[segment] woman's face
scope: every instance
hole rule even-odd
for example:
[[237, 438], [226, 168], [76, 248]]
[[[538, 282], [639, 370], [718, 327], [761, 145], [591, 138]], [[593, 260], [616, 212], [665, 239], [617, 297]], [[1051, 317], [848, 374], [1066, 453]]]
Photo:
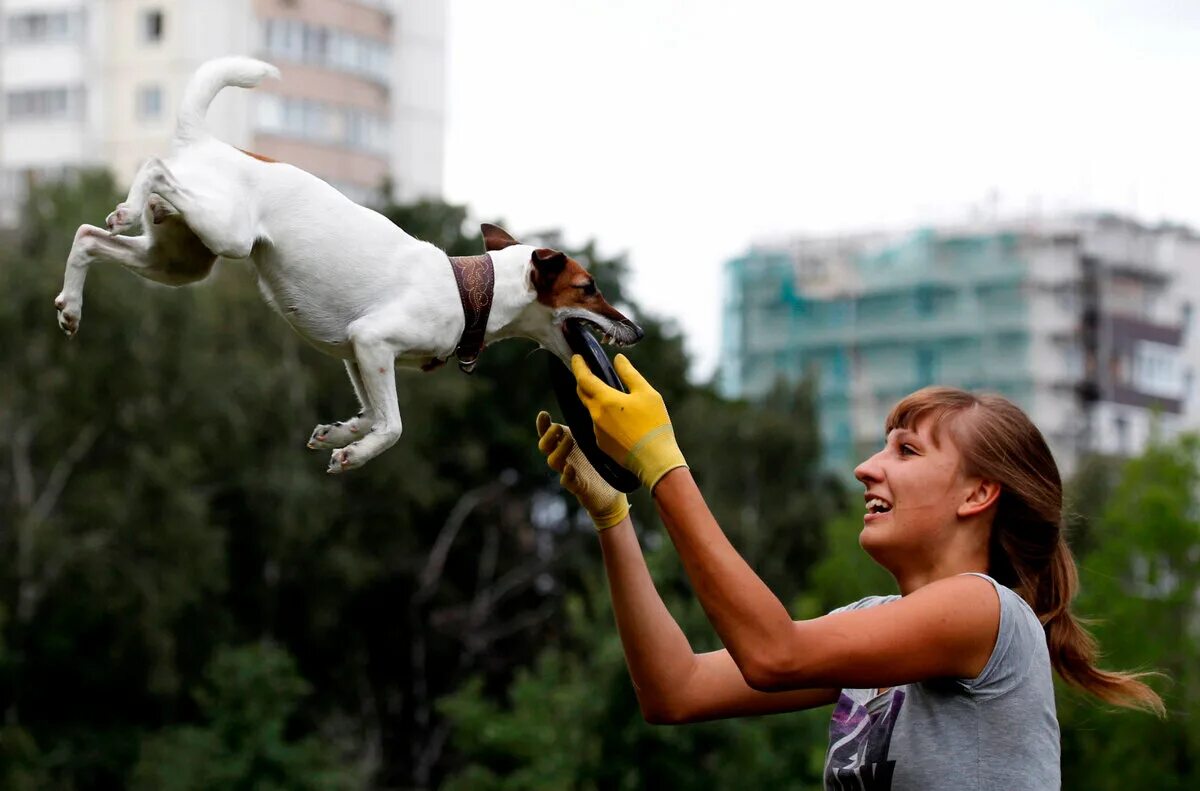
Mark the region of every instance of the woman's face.
[[875, 560], [894, 572], [902, 566], [932, 559], [957, 524], [959, 507], [969, 495], [970, 486], [962, 472], [960, 452], [946, 431], [939, 432], [935, 442], [930, 419], [916, 425], [915, 430], [895, 429], [888, 434], [884, 448], [860, 464], [855, 471], [856, 478], [864, 484], [866, 511], [859, 543]]

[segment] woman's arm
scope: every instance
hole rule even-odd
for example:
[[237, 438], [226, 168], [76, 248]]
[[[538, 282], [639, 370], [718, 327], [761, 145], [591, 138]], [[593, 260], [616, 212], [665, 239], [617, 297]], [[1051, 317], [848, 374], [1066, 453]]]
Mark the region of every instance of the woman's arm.
[[627, 518], [618, 525], [599, 533], [617, 624], [632, 682], [644, 717], [651, 723], [678, 723], [807, 709], [832, 703], [837, 699], [838, 689], [808, 689], [769, 693], [758, 691], [749, 686], [727, 650], [697, 655], [655, 588], [631, 522]]
[[793, 623], [782, 604], [733, 548], [707, 507], [680, 452], [663, 398], [620, 353], [613, 363], [628, 393], [611, 388], [592, 374], [580, 358], [571, 359], [578, 394], [591, 415], [599, 448], [634, 472], [652, 493], [693, 587], [717, 633], [750, 687], [770, 691], [819, 687], [878, 687], [938, 677], [973, 678], [981, 672], [994, 646], [999, 624], [999, 598], [989, 582], [973, 576], [940, 579], [890, 604]]
[[643, 716], [654, 723], [686, 722], [749, 714], [759, 714], [808, 708], [832, 702], [838, 696], [836, 690], [808, 690], [768, 695], [750, 688], [726, 650], [697, 656], [655, 588], [631, 522], [626, 498], [600, 477], [575, 443], [568, 427], [553, 423], [547, 412], [538, 414], [539, 450], [547, 456], [547, 465], [560, 474], [560, 483], [575, 496], [591, 516], [599, 534], [619, 633]]
[[822, 686], [864, 688], [892, 686], [936, 677], [973, 678], [982, 671], [992, 652], [999, 626], [999, 599], [991, 583], [974, 576], [954, 576], [925, 586], [895, 602], [806, 621], [792, 621], [785, 608], [731, 545], [709, 510], [686, 466], [669, 471], [654, 487], [654, 499], [699, 600], [748, 685], [761, 690], [781, 690]]

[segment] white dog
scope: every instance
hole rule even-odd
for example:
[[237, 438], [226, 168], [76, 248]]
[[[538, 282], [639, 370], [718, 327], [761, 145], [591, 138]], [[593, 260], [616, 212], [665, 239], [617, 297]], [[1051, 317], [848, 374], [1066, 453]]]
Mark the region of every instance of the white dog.
[[[253, 87], [267, 77], [280, 77], [275, 66], [249, 58], [231, 57], [209, 61], [199, 68], [185, 91], [169, 156], [147, 160], [136, 176], [127, 198], [107, 219], [108, 230], [85, 224], [78, 229], [67, 261], [63, 290], [55, 300], [60, 327], [71, 337], [79, 330], [84, 282], [92, 262], [115, 262], [147, 279], [176, 287], [206, 278], [217, 256], [252, 261], [264, 297], [302, 337], [322, 351], [343, 360], [363, 410], [348, 421], [316, 426], [308, 447], [334, 449], [328, 471], [335, 473], [361, 466], [399, 440], [402, 428], [394, 374], [395, 364], [432, 369], [456, 353], [466, 371], [484, 344], [512, 337], [529, 338], [566, 361], [570, 354], [561, 327], [569, 317], [589, 322], [612, 343], [623, 345], [639, 341], [643, 331], [604, 300], [590, 275], [577, 262], [557, 251], [520, 244], [497, 226], [482, 226], [487, 256], [453, 260], [431, 244], [414, 239], [377, 212], [356, 204], [323, 181], [301, 169], [242, 151], [214, 138], [205, 128], [204, 116], [214, 96], [225, 86]], [[494, 272], [489, 312], [485, 299]]]

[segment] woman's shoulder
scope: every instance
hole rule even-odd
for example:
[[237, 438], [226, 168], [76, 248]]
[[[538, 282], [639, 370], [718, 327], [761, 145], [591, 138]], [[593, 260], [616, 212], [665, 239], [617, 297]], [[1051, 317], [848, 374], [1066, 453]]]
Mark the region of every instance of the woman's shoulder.
[[986, 581], [994, 588], [1000, 600], [1002, 629], [1006, 611], [1015, 626], [1017, 621], [1035, 624], [1040, 632], [1041, 628], [1040, 620], [1027, 601], [1014, 590], [988, 575], [978, 572], [967, 572], [956, 576], [963, 577], [976, 577]]
[[1042, 625], [1030, 605], [1014, 590], [985, 574], [972, 573], [968, 576], [979, 577], [989, 582], [995, 590], [1000, 602], [1000, 615], [994, 647], [987, 663], [981, 673], [976, 678], [965, 680], [967, 687], [978, 690], [990, 689], [996, 692], [1004, 691], [1027, 676], [1029, 669], [1034, 665], [1048, 664], [1048, 650]]

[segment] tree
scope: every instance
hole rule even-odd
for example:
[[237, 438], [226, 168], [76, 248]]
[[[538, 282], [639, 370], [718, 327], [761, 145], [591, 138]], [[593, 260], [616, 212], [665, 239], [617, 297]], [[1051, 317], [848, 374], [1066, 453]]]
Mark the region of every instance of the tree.
[[339, 767], [336, 755], [313, 736], [292, 740], [285, 731], [301, 700], [311, 689], [300, 676], [291, 657], [277, 646], [265, 644], [219, 649], [206, 672], [204, 685], [194, 693], [203, 724], [170, 727], [144, 738], [131, 788], [158, 791], [202, 791], [206, 789], [252, 789], [259, 791], [305, 789], [324, 791], [353, 788], [360, 785], [348, 770]]
[[[447, 696], [441, 705], [455, 723], [454, 744], [463, 766], [446, 784], [444, 788], [489, 791], [614, 788], [619, 789], [657, 788], [688, 789], [758, 787], [819, 788], [829, 711], [825, 710], [682, 726], [651, 726], [643, 721], [627, 674], [604, 582], [596, 575], [586, 593], [569, 599], [569, 629], [562, 640], [545, 648], [530, 668], [519, 672], [500, 700], [486, 693], [478, 680]], [[678, 594], [679, 584], [665, 584], [664, 577], [680, 573], [668, 548], [653, 553], [649, 559], [668, 605], [700, 651], [717, 645], [698, 602]]]
[[1092, 525], [1091, 550], [1080, 559], [1081, 589], [1077, 611], [1100, 618], [1092, 628], [1104, 652], [1103, 666], [1164, 670], [1166, 678], [1153, 683], [1164, 697], [1170, 715], [1162, 722], [1144, 714], [1111, 710], [1076, 692], [1063, 689], [1060, 708], [1064, 753], [1064, 788], [1121, 789], [1141, 786], [1151, 776], [1157, 789], [1191, 789], [1200, 784], [1200, 616], [1200, 463], [1200, 439], [1186, 436], [1173, 443], [1152, 445], [1143, 455], [1124, 464], [1100, 518]]

